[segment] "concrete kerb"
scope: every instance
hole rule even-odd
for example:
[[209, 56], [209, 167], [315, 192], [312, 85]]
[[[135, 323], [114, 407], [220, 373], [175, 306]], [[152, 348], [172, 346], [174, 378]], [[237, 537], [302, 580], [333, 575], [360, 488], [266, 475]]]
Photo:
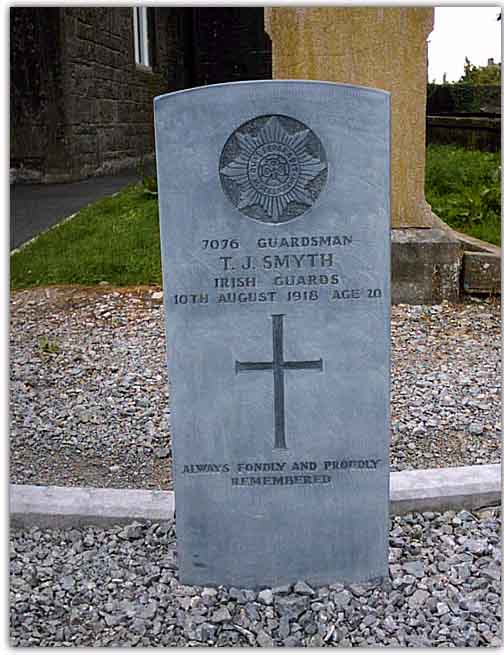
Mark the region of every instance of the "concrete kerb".
[[76, 212], [64, 218], [57, 223], [37, 234], [33, 237], [16, 248], [10, 251], [10, 255], [18, 253], [25, 249], [26, 247], [35, 242], [43, 235], [54, 230], [64, 224], [68, 222], [77, 216], [78, 212]]
[[464, 509], [473, 509], [500, 504], [502, 495], [501, 464], [490, 464], [461, 467], [455, 467], [436, 469], [414, 470], [391, 473], [390, 488], [391, 514], [403, 514], [413, 511], [440, 511]]
[[[37, 234], [33, 237], [10, 251], [10, 255], [18, 253], [25, 249], [29, 245], [36, 242], [41, 236], [46, 234], [60, 227], [68, 222], [72, 220], [78, 215], [81, 210], [79, 210], [64, 218]], [[116, 192], [109, 195], [108, 197], [113, 197], [117, 196], [120, 192]], [[87, 205], [86, 205], [81, 208], [84, 209]]]
[[[24, 485], [12, 484], [10, 488], [10, 517], [11, 527], [69, 528], [87, 525], [112, 526], [147, 520], [160, 523], [173, 519], [175, 509], [174, 492], [130, 489], [110, 489]], [[402, 514], [414, 511], [439, 511], [465, 509], [469, 510], [500, 504], [502, 492], [500, 464], [393, 472], [390, 477], [390, 514]]]
[[11, 527], [29, 527], [33, 526], [61, 528], [97, 525], [104, 527], [146, 520], [161, 522], [173, 519], [175, 509], [173, 492], [132, 489], [109, 489], [105, 488], [20, 485], [12, 484], [10, 488], [10, 517]]

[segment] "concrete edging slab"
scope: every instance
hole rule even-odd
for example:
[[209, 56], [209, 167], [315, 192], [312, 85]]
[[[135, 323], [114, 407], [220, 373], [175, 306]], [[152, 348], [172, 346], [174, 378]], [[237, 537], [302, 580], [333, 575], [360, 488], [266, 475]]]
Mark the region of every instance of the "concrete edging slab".
[[110, 526], [116, 524], [126, 524], [134, 521], [149, 520], [160, 522], [172, 519], [174, 514], [174, 492], [130, 489], [109, 489], [105, 488], [20, 485], [12, 484], [10, 488], [10, 516], [11, 526], [28, 527], [33, 526], [62, 528], [90, 525]]
[[[146, 520], [161, 522], [170, 520], [174, 517], [175, 505], [173, 492], [130, 489], [105, 489], [85, 487], [68, 487], [23, 485], [11, 484], [10, 489], [10, 519], [12, 527], [30, 527], [35, 526], [61, 528], [89, 525], [108, 526]], [[392, 472], [390, 476], [390, 514], [402, 514], [414, 511], [443, 511], [451, 509], [471, 509], [499, 504], [502, 498], [501, 464]]]
[[502, 495], [501, 464], [490, 464], [461, 467], [453, 467], [434, 469], [411, 470], [391, 473], [390, 495], [391, 505], [391, 514], [403, 514], [412, 511], [443, 511], [453, 509], [471, 509], [500, 504]]

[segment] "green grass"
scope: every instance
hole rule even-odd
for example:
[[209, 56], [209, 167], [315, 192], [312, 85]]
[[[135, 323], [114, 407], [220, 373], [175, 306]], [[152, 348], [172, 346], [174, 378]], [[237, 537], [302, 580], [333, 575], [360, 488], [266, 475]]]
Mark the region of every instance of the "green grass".
[[500, 216], [501, 209], [500, 186], [500, 153], [491, 153], [474, 150], [469, 150], [453, 146], [430, 145], [427, 149], [426, 166], [426, 183], [425, 188], [426, 198], [435, 213], [444, 221], [456, 230], [500, 246], [501, 241]]
[[[75, 218], [44, 233], [35, 241], [11, 256], [11, 289], [57, 284], [75, 284], [92, 285], [104, 281], [116, 286], [161, 284], [161, 269], [157, 198], [141, 185], [128, 187], [115, 196], [101, 200], [80, 211]], [[450, 146], [429, 146], [427, 150], [426, 175], [426, 197], [436, 214], [455, 229], [500, 246], [500, 158], [498, 154], [467, 150]]]
[[127, 187], [118, 194], [101, 200], [81, 210], [75, 218], [44, 233], [35, 241], [11, 256], [11, 288], [19, 288], [55, 284], [75, 284], [92, 285], [103, 281], [120, 286], [148, 284], [161, 284], [160, 247], [157, 202], [156, 196], [146, 193], [139, 185]]

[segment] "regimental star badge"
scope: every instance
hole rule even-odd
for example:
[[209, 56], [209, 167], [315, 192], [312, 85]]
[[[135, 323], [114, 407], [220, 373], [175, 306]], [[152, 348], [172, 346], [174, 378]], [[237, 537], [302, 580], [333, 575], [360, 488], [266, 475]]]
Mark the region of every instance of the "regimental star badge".
[[287, 116], [269, 115], [258, 117], [240, 126], [229, 138], [222, 151], [220, 162], [220, 176], [222, 186], [227, 196], [242, 213], [257, 220], [270, 223], [286, 222], [306, 212], [313, 204], [321, 192], [327, 177], [327, 160], [323, 146], [314, 132], [301, 122]]

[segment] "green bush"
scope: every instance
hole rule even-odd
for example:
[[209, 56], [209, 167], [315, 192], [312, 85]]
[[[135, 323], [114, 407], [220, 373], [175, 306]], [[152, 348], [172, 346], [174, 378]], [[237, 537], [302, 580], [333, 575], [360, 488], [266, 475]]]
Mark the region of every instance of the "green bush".
[[478, 113], [486, 111], [492, 112], [497, 111], [500, 106], [501, 90], [500, 85], [456, 83], [452, 84], [441, 84], [429, 83], [427, 86], [427, 115], [433, 115], [447, 113]]
[[501, 209], [500, 186], [500, 154], [465, 149], [455, 146], [430, 145], [427, 149], [426, 170], [426, 198], [435, 213], [453, 228], [500, 246], [500, 213]]

